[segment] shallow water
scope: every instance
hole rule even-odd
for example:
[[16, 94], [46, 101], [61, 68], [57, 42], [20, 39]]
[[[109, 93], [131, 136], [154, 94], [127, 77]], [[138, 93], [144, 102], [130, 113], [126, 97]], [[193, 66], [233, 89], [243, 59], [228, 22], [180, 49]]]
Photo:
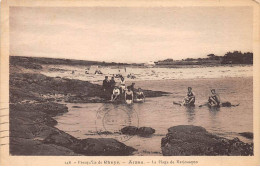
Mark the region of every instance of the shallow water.
[[[242, 137], [237, 133], [244, 132], [253, 132], [253, 78], [248, 75], [240, 74], [241, 77], [235, 77], [230, 73], [229, 78], [217, 78], [191, 79], [165, 80], [136, 80], [136, 87], [140, 87], [145, 89], [165, 91], [173, 93], [167, 96], [152, 98], [147, 98], [145, 103], [140, 104], [135, 104], [131, 106], [95, 103], [91, 104], [66, 104], [69, 108], [69, 112], [63, 115], [55, 117], [59, 124], [56, 127], [78, 138], [98, 138], [102, 137], [109, 138], [115, 138], [122, 142], [139, 150], [134, 155], [162, 155], [160, 147], [161, 139], [167, 133], [167, 129], [173, 126], [180, 125], [196, 125], [204, 127], [210, 132], [222, 137], [231, 138], [237, 137], [245, 142], [251, 142], [253, 141]], [[124, 125], [130, 124], [154, 128], [156, 131], [152, 137], [146, 138], [135, 136], [130, 138], [117, 134], [117, 131], [121, 129]], [[199, 108], [198, 106], [206, 102], [211, 88], [215, 88], [219, 94], [222, 102], [229, 101], [234, 104], [241, 103], [238, 107], [211, 109], [204, 107]], [[174, 105], [172, 101], [179, 102], [185, 97], [187, 86], [191, 86], [196, 96], [196, 107], [190, 108]], [[99, 120], [97, 115], [101, 111], [111, 110], [112, 114], [108, 120]], [[107, 135], [103, 134], [99, 135], [97, 132], [101, 128], [105, 128], [116, 133]], [[235, 68], [237, 72], [252, 72], [252, 67], [241, 67]], [[129, 122], [128, 114], [137, 114], [138, 118], [133, 115]], [[79, 106], [82, 108], [73, 108], [73, 106]], [[230, 70], [229, 72], [234, 72], [234, 70]], [[101, 119], [104, 119], [105, 114]]]

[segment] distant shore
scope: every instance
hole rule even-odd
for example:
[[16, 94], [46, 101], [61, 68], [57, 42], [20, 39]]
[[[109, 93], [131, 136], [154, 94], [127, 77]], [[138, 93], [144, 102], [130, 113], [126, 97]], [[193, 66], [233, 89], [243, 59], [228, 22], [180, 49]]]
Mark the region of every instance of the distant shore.
[[25, 66], [32, 68], [36, 68], [40, 66], [41, 65], [51, 65], [51, 64], [55, 65], [59, 65], [80, 66], [87, 66], [96, 65], [101, 66], [122, 67], [137, 67], [142, 68], [146, 67], [165, 68], [170, 68], [197, 67], [204, 67], [225, 66], [234, 66], [238, 65], [240, 66], [253, 65], [251, 64], [247, 64], [237, 63], [233, 64], [231, 63], [225, 64], [221, 64], [218, 60], [217, 62], [213, 60], [211, 61], [183, 61], [169, 62], [160, 64], [148, 65], [150, 64], [140, 63], [125, 63], [109, 62], [89, 61], [83, 60], [63, 59], [52, 58], [38, 57], [13, 56], [10, 56], [12, 64], [12, 65]]

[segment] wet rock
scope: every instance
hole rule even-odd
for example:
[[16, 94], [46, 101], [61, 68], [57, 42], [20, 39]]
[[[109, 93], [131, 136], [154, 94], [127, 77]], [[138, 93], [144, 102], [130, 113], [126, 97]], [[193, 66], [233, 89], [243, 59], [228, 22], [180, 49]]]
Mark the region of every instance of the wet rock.
[[72, 106], [72, 108], [81, 108], [83, 107], [77, 106]]
[[222, 105], [220, 106], [225, 107], [231, 107], [233, 105], [229, 102], [224, 102], [220, 104]]
[[122, 134], [133, 135], [138, 135], [142, 137], [146, 137], [151, 135], [156, 132], [155, 131], [153, 128], [149, 127], [142, 127], [138, 128], [134, 126], [127, 126], [123, 128], [122, 127], [121, 132]]
[[38, 112], [43, 112], [53, 117], [53, 116], [57, 116], [55, 115], [68, 112], [68, 109], [66, 105], [62, 104], [60, 104], [52, 102], [45, 102], [41, 103], [32, 103], [16, 104], [10, 105], [10, 106], [13, 111], [17, 111]]
[[251, 132], [243, 132], [238, 134], [240, 134], [240, 135], [245, 137], [249, 139], [253, 139], [253, 133]]
[[165, 96], [170, 94], [172, 93], [160, 91], [145, 90], [143, 90], [143, 91], [143, 92], [146, 98], [147, 97], [158, 97]]
[[231, 156], [229, 155], [236, 156], [246, 156], [253, 155], [253, 145], [241, 142], [238, 138], [231, 140], [219, 137], [207, 132], [203, 127], [190, 125], [181, 125], [179, 126], [175, 126], [168, 129], [168, 133], [161, 141], [161, 146], [162, 152], [164, 156], [196, 156], [201, 155], [201, 156], [205, 155], [210, 156], [224, 155]]
[[127, 126], [121, 129], [121, 131], [122, 134], [132, 135], [136, 135], [138, 131], [138, 128], [134, 126]]
[[99, 97], [90, 97], [86, 95], [78, 95], [74, 96], [70, 96], [65, 98], [65, 102], [72, 103], [103, 103], [107, 101], [103, 98]]
[[155, 129], [154, 129], [150, 127], [140, 127], [137, 132], [138, 135], [144, 137], [149, 136], [155, 133]]
[[59, 146], [52, 144], [44, 144], [40, 142], [42, 141], [28, 139], [18, 138], [10, 138], [10, 154], [13, 155], [33, 155], [60, 156], [64, 155], [73, 156], [80, 155], [75, 153], [73, 151], [67, 148]]
[[43, 143], [48, 144], [54, 144], [60, 146], [65, 147], [72, 150], [76, 152], [77, 151], [82, 148], [80, 140], [62, 131], [58, 130], [52, 130], [52, 131], [43, 141]]
[[106, 156], [119, 155], [130, 155], [135, 151], [137, 151], [133, 148], [128, 146], [114, 139], [107, 138], [89, 139], [91, 138], [81, 140], [77, 139], [70, 135], [62, 131], [56, 131], [50, 134], [49, 135], [49, 136], [44, 139], [43, 143], [48, 144], [52, 144], [60, 146], [65, 147], [79, 154], [88, 155], [102, 155]]
[[79, 153], [82, 154], [86, 155], [103, 156], [123, 156], [130, 155], [137, 150], [124, 144], [114, 139], [110, 138], [100, 138], [96, 139], [92, 138], [88, 138], [81, 141], [83, 148], [79, 150]]

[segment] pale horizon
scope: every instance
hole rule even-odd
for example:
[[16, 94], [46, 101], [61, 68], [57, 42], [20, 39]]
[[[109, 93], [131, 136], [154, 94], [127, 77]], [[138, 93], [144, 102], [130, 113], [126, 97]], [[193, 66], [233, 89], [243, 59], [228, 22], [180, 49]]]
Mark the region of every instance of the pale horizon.
[[97, 61], [113, 62], [136, 63], [142, 63], [150, 61], [156, 61], [171, 58], [175, 60], [179, 60], [189, 58], [202, 58], [212, 53], [221, 56], [230, 51], [252, 52], [253, 32], [253, 12], [251, 7], [190, 7], [152, 8], [120, 7], [116, 8], [110, 7], [82, 7], [78, 8], [74, 7], [66, 8], [44, 7], [10, 7], [10, 56], [44, 57]]

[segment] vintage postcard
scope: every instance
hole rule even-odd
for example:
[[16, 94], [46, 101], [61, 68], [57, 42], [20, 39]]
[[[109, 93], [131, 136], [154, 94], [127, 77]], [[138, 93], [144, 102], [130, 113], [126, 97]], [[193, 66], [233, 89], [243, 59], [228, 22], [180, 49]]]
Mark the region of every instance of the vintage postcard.
[[225, 165], [260, 165], [259, 144], [259, 107], [260, 85], [259, 80], [260, 58], [259, 54], [260, 18], [259, 2], [253, 0], [221, 1], [217, 0], [193, 1], [142, 0], [138, 1], [124, 0], [120, 1], [62, 0], [53, 1], [29, 0], [2, 0], [1, 5], [1, 59], [0, 142], [0, 165], [17, 165], [112, 166], [167, 166], [171, 165], [182, 166]]

